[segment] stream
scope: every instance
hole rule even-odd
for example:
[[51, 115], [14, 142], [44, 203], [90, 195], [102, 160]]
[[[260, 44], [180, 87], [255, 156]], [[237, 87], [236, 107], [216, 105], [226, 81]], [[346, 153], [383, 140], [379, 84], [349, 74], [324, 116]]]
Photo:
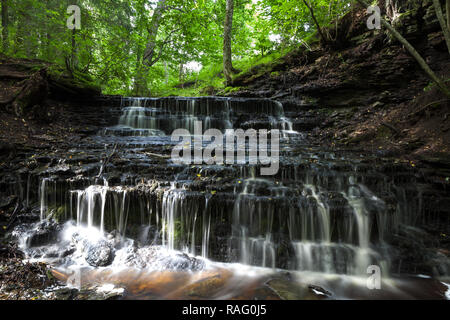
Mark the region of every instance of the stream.
[[[89, 135], [66, 150], [61, 150], [35, 160], [40, 164], [23, 178], [20, 191], [38, 222], [19, 224], [12, 233], [29, 260], [49, 263], [54, 269], [54, 275], [74, 287], [97, 285], [98, 290], [117, 291], [126, 299], [449, 299], [450, 260], [439, 246], [439, 234], [432, 234], [441, 225], [449, 225], [448, 217], [441, 217], [438, 201], [446, 192], [427, 180], [427, 173], [417, 170], [407, 163], [349, 150], [329, 150], [308, 141], [305, 119], [295, 110], [285, 109], [281, 103], [266, 99], [205, 97], [197, 98], [123, 98], [120, 107], [111, 109], [111, 116], [116, 124]], [[193, 133], [199, 124], [203, 131], [214, 128], [226, 133], [237, 128], [267, 130], [271, 136], [279, 129], [279, 169], [275, 175], [262, 175], [262, 168], [268, 166], [248, 157], [244, 161], [231, 164], [205, 163], [177, 163], [171, 159], [172, 149], [181, 142], [170, 139], [174, 129], [185, 129]], [[227, 145], [225, 150], [231, 154], [260, 147], [259, 142], [249, 140], [242, 144]], [[208, 147], [208, 142], [202, 141], [202, 148]]]

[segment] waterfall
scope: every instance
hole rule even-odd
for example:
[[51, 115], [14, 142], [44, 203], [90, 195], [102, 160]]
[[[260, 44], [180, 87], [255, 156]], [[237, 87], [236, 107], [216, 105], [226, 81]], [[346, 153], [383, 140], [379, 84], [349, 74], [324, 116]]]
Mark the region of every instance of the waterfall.
[[[300, 270], [319, 271], [331, 273], [365, 274], [368, 266], [372, 264], [385, 264], [388, 257], [383, 257], [370, 246], [372, 218], [369, 212], [369, 206], [377, 208], [377, 218], [382, 217], [385, 213], [384, 203], [373, 194], [365, 186], [350, 185], [348, 190], [340, 190], [346, 204], [347, 210], [352, 212], [352, 216], [342, 217], [338, 220], [330, 214], [330, 208], [327, 200], [323, 198], [320, 186], [308, 184], [303, 185], [302, 195], [297, 204], [284, 204], [280, 209], [276, 204], [277, 200], [284, 201], [289, 197], [286, 193], [288, 188], [269, 180], [250, 178], [245, 181], [242, 192], [237, 196], [233, 212], [233, 237], [230, 248], [235, 247], [240, 253], [240, 263], [273, 267], [277, 264], [275, 252], [280, 248], [281, 243], [273, 240], [284, 222], [282, 217], [286, 217], [289, 239], [295, 251], [295, 258], [291, 264], [292, 269]], [[340, 225], [346, 234], [340, 240], [337, 234], [336, 225]], [[384, 224], [379, 224], [377, 234], [383, 234]], [[270, 190], [270, 194], [263, 195], [259, 194], [264, 190]]]
[[[397, 179], [396, 173], [377, 171], [372, 162], [364, 163], [357, 154], [348, 159], [340, 154], [326, 152], [301, 145], [294, 139], [281, 139], [280, 170], [275, 176], [259, 177], [258, 165], [237, 164], [184, 166], [176, 165], [154, 155], [173, 147], [169, 135], [173, 129], [182, 128], [193, 130], [194, 121], [202, 121], [203, 129], [216, 128], [225, 131], [232, 128], [252, 128], [279, 129], [285, 132], [284, 138], [293, 133], [294, 123], [287, 117], [282, 104], [266, 99], [237, 99], [213, 97], [201, 98], [139, 98], [124, 99], [117, 126], [108, 128], [97, 136], [99, 154], [103, 154], [107, 142], [119, 143], [116, 162], [110, 164], [114, 171], [109, 177], [106, 165], [101, 180], [91, 176], [84, 183], [51, 175], [40, 178], [38, 195], [40, 218], [45, 219], [56, 209], [70, 211], [66, 216], [74, 220], [77, 227], [97, 228], [101, 234], [114, 232], [114, 236], [138, 240], [143, 245], [160, 246], [171, 251], [178, 251], [212, 260], [270, 268], [365, 276], [369, 265], [382, 265], [384, 276], [388, 274], [396, 254], [392, 247], [393, 239], [400, 227], [419, 228], [423, 218], [423, 191], [413, 181]], [[416, 177], [405, 169], [398, 176]], [[145, 145], [134, 144], [136, 136], [145, 141]], [[234, 146], [234, 153], [245, 146]], [[97, 173], [97, 166], [90, 171]]]
[[284, 132], [293, 133], [293, 123], [285, 116], [283, 106], [280, 102], [268, 100], [259, 100], [264, 102], [263, 106], [258, 108], [252, 105], [247, 109], [235, 103], [229, 98], [224, 98], [214, 97], [201, 99], [191, 98], [163, 98], [159, 99], [147, 98], [130, 98], [122, 100], [122, 114], [116, 127], [106, 128], [103, 132], [104, 135], [139, 136], [148, 136], [169, 135], [176, 129], [184, 128], [193, 133], [195, 121], [202, 121], [203, 130], [214, 128], [221, 130], [236, 128], [241, 124], [236, 122], [242, 114], [250, 115], [253, 108], [268, 120], [266, 120], [268, 129], [279, 129]]
[[49, 179], [48, 178], [44, 178], [43, 180], [42, 178], [41, 184], [39, 189], [40, 207], [40, 219], [43, 220], [47, 215], [48, 206], [47, 205], [47, 183]]
[[[208, 247], [210, 239], [211, 221], [211, 217], [208, 213], [208, 202], [210, 198], [210, 196], [206, 196], [205, 199], [205, 207], [203, 211], [203, 215], [202, 222], [203, 220], [203, 225], [202, 230], [203, 228], [202, 247], [202, 257], [207, 258], [208, 258]], [[196, 252], [192, 252], [193, 255]], [[194, 222], [194, 227], [195, 225], [195, 220]]]
[[[109, 222], [109, 230], [113, 225], [120, 235], [124, 236], [126, 231], [128, 214], [127, 209], [128, 202], [127, 199], [127, 190], [120, 188], [111, 188], [107, 186], [92, 185], [83, 190], [75, 190], [70, 192], [71, 196], [70, 202], [71, 208], [75, 208], [75, 213], [71, 211], [71, 216], [75, 217], [77, 226], [85, 226], [89, 228], [98, 228], [103, 235], [107, 228], [106, 223]], [[106, 216], [106, 210], [108, 208], [109, 216]], [[107, 208], [108, 201], [108, 199], [110, 204]]]

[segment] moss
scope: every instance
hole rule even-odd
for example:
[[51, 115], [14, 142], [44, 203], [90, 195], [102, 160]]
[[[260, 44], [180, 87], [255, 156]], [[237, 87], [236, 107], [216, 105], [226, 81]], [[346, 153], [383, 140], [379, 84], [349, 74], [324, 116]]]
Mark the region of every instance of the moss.
[[[173, 229], [174, 235], [173, 233], [174, 242], [175, 244], [179, 243], [182, 238], [183, 235], [188, 233], [186, 232], [188, 231], [184, 232], [183, 229], [182, 224], [180, 220], [178, 219], [177, 218], [174, 222], [174, 231]], [[169, 225], [167, 222], [164, 227], [166, 234], [167, 237], [169, 233]]]
[[276, 71], [272, 72], [271, 72], [270, 76], [272, 77], [270, 78], [275, 78], [279, 77], [280, 73]]
[[228, 94], [239, 91], [243, 88], [240, 87], [227, 87], [222, 91], [224, 94]]
[[75, 93], [97, 94], [101, 94], [101, 87], [87, 74], [75, 71], [70, 76], [66, 70], [59, 66], [54, 65], [48, 69], [48, 75], [51, 81], [55, 82], [58, 87], [63, 87], [70, 92]]
[[48, 208], [48, 211], [53, 213], [52, 216], [53, 219], [59, 223], [66, 221], [68, 219], [69, 211], [67, 207], [68, 206], [62, 205], [64, 206], [52, 206]]

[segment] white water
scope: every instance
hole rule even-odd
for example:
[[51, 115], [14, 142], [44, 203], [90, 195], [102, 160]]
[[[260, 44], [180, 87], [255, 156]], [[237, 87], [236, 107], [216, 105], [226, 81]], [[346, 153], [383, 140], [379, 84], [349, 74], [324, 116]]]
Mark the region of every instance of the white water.
[[[220, 212], [211, 195], [187, 190], [172, 183], [171, 187], [162, 188], [160, 199], [150, 198], [137, 198], [133, 187], [109, 187], [106, 179], [103, 185], [93, 185], [80, 189], [70, 190], [71, 217], [77, 223], [65, 231], [69, 242], [74, 232], [94, 241], [112, 238], [105, 233], [115, 231], [114, 238], [119, 234], [121, 244], [117, 248], [113, 266], [118, 267], [131, 264], [161, 270], [167, 265], [167, 259], [162, 257], [159, 264], [148, 263], [155, 255], [151, 248], [158, 248], [158, 256], [174, 258], [179, 252], [185, 252], [193, 256], [200, 256], [206, 261], [215, 258], [213, 245], [217, 239], [215, 232], [223, 216], [232, 216], [228, 223], [232, 224], [227, 246], [230, 260], [238, 263], [234, 265], [247, 270], [275, 269], [287, 259], [287, 268], [306, 274], [312, 273], [326, 275], [346, 274], [354, 279], [365, 279], [367, 267], [372, 264], [382, 266], [384, 279], [388, 276], [390, 256], [379, 250], [370, 240], [377, 236], [382, 244], [385, 234], [398, 224], [408, 222], [399, 218], [391, 225], [383, 201], [364, 185], [351, 176], [340, 178], [333, 177], [334, 172], [322, 167], [319, 173], [312, 164], [306, 178], [299, 174], [298, 166], [281, 172], [281, 180], [256, 178], [256, 167], [241, 166], [238, 170], [242, 173], [234, 193], [234, 206], [227, 212]], [[167, 120], [170, 126], [190, 129], [195, 120], [202, 120], [205, 129], [219, 122], [224, 128], [233, 128], [233, 105], [228, 98], [223, 101], [220, 114], [224, 116], [218, 120], [218, 107], [206, 103], [206, 107], [193, 100], [173, 106], [165, 106], [153, 99], [135, 99], [125, 108], [119, 122], [121, 127], [127, 127], [138, 135], [162, 133], [163, 120]], [[269, 114], [271, 127], [293, 132], [293, 122], [285, 117], [282, 104], [264, 106]], [[54, 185], [50, 178], [43, 178], [40, 183], [39, 195], [41, 220], [46, 218], [52, 205], [50, 195]], [[345, 209], [340, 217], [333, 216], [332, 201], [324, 195], [331, 190], [342, 197]], [[139, 237], [135, 233], [136, 222], [130, 223], [130, 209], [132, 205], [140, 206], [141, 223]], [[406, 195], [397, 202], [397, 215], [412, 215], [406, 208], [407, 199]], [[132, 254], [132, 238], [145, 244]], [[79, 251], [72, 257], [81, 265], [87, 265]], [[150, 246], [146, 242], [150, 231], [157, 229]], [[292, 250], [288, 257], [279, 254], [288, 247]], [[285, 184], [284, 180], [295, 181], [295, 186]]]
[[[171, 103], [167, 103], [161, 102], [156, 99], [135, 98], [122, 101], [122, 114], [120, 117], [118, 126], [105, 129], [104, 135], [113, 134], [137, 136], [151, 136], [169, 134], [176, 129], [185, 129], [194, 132], [196, 122], [201, 120], [203, 129], [207, 130], [212, 128], [221, 130], [232, 129], [235, 127], [233, 119], [234, 110], [230, 102], [231, 98], [215, 98], [215, 100], [206, 100], [206, 103], [201, 104], [201, 100], [177, 98]], [[267, 106], [261, 108], [260, 112], [267, 117], [271, 129], [281, 129], [285, 138], [290, 134], [297, 134], [293, 129], [293, 124], [291, 120], [285, 116], [283, 106], [280, 102], [267, 100], [266, 102]], [[237, 114], [250, 111], [249, 110], [236, 110]]]

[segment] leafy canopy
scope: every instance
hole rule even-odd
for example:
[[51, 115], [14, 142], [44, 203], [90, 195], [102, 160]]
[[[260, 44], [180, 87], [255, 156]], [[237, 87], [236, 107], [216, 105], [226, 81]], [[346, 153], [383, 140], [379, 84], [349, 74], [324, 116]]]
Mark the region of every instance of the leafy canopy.
[[[10, 56], [43, 59], [92, 76], [103, 89], [104, 93], [129, 95], [138, 94], [165, 95], [170, 94], [203, 94], [208, 87], [223, 88], [222, 67], [223, 25], [225, 17], [225, 0], [27, 0], [6, 0], [7, 9], [7, 20], [2, 25], [3, 30], [4, 53]], [[293, 47], [300, 46], [318, 31], [303, 0], [235, 0], [232, 35], [232, 52], [236, 67], [243, 71], [260, 62], [276, 58]], [[319, 23], [324, 26], [329, 25], [348, 10], [350, 0], [308, 0]], [[161, 20], [154, 40], [156, 62], [148, 68], [142, 63], [152, 30], [152, 17], [160, 1], [164, 2]], [[67, 6], [77, 4], [81, 9], [81, 30], [68, 30], [66, 23], [68, 17]], [[183, 89], [184, 82], [191, 82], [195, 84]]]

